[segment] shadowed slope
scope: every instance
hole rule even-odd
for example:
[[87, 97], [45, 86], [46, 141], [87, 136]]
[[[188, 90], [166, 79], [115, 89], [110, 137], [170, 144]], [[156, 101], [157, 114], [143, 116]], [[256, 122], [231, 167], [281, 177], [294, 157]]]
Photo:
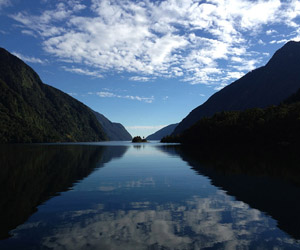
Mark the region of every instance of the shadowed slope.
[[300, 76], [299, 72], [300, 68], [300, 42], [289, 42], [277, 51], [271, 59], [265, 66], [252, 71], [223, 89], [213, 95], [203, 104], [191, 111], [189, 115], [181, 121], [174, 131], [174, 135], [181, 133], [197, 122], [203, 117], [209, 117], [215, 114], [216, 112], [227, 111], [243, 110], [256, 107], [261, 108], [273, 105], [277, 105], [282, 101], [297, 91], [300, 87]]
[[4, 49], [0, 48], [0, 143], [17, 142], [46, 142], [69, 141], [101, 141], [107, 139], [104, 131], [91, 110], [85, 105], [68, 95], [57, 89], [42, 83], [38, 75], [27, 65], [23, 61], [9, 53]]
[[118, 123], [112, 122], [109, 120], [103, 115], [97, 112], [94, 112], [95, 115], [97, 119], [102, 126], [106, 134], [111, 141], [131, 141], [132, 137], [122, 124]]

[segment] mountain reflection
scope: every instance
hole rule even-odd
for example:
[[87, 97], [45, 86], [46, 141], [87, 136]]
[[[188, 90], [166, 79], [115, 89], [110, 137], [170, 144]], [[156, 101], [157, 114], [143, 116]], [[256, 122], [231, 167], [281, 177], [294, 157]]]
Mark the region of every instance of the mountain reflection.
[[198, 174], [206, 176], [210, 178], [212, 184], [223, 189], [228, 194], [234, 196], [238, 200], [242, 201], [259, 210], [266, 213], [274, 218], [278, 223], [278, 227], [296, 239], [300, 239], [300, 157], [298, 152], [294, 152], [281, 150], [263, 151], [250, 150], [250, 151], [239, 150], [231, 151], [227, 150], [215, 152], [200, 152], [196, 149], [191, 147], [182, 147], [176, 149], [183, 160], [187, 162]]
[[110, 161], [113, 157], [121, 157], [127, 149], [126, 147], [116, 147], [112, 150], [107, 147], [71, 145], [0, 145], [0, 188], [0, 239], [9, 237], [9, 231], [21, 224], [25, 222], [30, 215], [37, 211], [37, 206], [54, 196], [59, 195], [59, 193], [70, 189], [74, 183], [86, 177], [97, 167], [101, 167], [103, 163]]
[[[254, 210], [254, 201], [260, 203], [261, 196], [252, 194], [248, 200], [247, 190], [240, 183], [248, 179], [254, 181], [257, 177], [256, 173], [249, 177], [241, 172], [234, 176], [247, 176], [240, 181], [230, 177], [232, 173], [213, 168], [216, 160], [227, 164], [226, 159], [211, 157], [200, 157], [199, 153], [195, 155], [191, 150], [179, 146], [173, 147], [150, 146], [150, 145], [137, 148], [133, 146], [125, 147], [68, 146], [54, 147], [29, 147], [23, 152], [23, 160], [16, 163], [14, 169], [22, 175], [18, 176], [18, 188], [11, 182], [11, 189], [15, 188], [18, 202], [9, 201], [14, 199], [12, 193], [5, 198], [7, 204], [11, 205], [14, 211], [2, 211], [12, 218], [14, 214], [22, 215], [22, 207], [29, 211], [22, 217], [24, 221], [40, 203], [44, 202], [43, 206], [25, 222], [12, 231], [13, 237], [0, 241], [0, 248], [29, 250], [34, 249], [76, 250], [95, 249], [267, 249], [291, 249], [300, 248], [299, 244], [288, 235], [280, 230], [276, 224], [281, 218], [272, 215], [276, 220], [265, 214], [258, 204]], [[8, 168], [14, 160], [12, 155], [17, 151], [6, 149], [7, 153], [1, 158]], [[68, 190], [77, 181], [70, 191], [49, 199], [63, 190]], [[210, 185], [212, 181], [223, 189]], [[106, 167], [92, 171], [96, 168], [101, 167], [104, 162]], [[262, 178], [263, 182], [267, 185], [271, 183]], [[26, 192], [27, 197], [22, 198], [22, 192]], [[252, 184], [247, 183], [248, 189], [252, 189]], [[211, 178], [199, 174], [202, 172]], [[11, 173], [10, 181], [15, 174]], [[121, 158], [110, 161], [114, 157]], [[15, 224], [22, 223], [20, 219]], [[48, 181], [46, 185], [40, 184]], [[31, 199], [36, 202], [31, 204]], [[8, 231], [7, 226], [4, 232]], [[17, 208], [18, 203], [21, 208]]]

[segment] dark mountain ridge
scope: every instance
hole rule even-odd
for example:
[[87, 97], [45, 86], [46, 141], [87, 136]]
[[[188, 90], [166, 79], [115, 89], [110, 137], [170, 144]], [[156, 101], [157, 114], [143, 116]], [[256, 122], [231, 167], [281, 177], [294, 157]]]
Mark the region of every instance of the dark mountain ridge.
[[35, 71], [21, 60], [0, 47], [0, 143], [31, 142], [55, 142], [68, 141], [72, 142], [81, 141], [99, 141], [106, 140], [107, 138], [101, 126], [91, 110], [83, 104], [70, 96], [55, 88], [43, 83]]
[[300, 42], [291, 41], [286, 44], [276, 52], [266, 65], [250, 72], [244, 76], [213, 95], [203, 104], [199, 106], [189, 113], [189, 115], [182, 120], [173, 132], [173, 135], [179, 134], [193, 125], [203, 117], [209, 117], [213, 115], [217, 112], [226, 111], [234, 111], [243, 110], [256, 107], [257, 108], [262, 108], [273, 105], [277, 105], [284, 100], [296, 92], [300, 87], [300, 76], [299, 72], [300, 68]]

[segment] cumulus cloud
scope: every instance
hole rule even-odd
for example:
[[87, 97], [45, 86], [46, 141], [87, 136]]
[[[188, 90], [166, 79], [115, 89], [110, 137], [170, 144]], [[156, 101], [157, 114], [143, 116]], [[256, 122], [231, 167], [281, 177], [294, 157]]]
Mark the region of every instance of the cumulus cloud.
[[[47, 10], [36, 16], [26, 12], [19, 12], [11, 17], [22, 24], [22, 29], [41, 37], [43, 49], [60, 60], [71, 62], [79, 65], [96, 69], [99, 73], [109, 71], [134, 73], [143, 75], [143, 77], [133, 77], [129, 80], [138, 81], [147, 81], [152, 77], [178, 77], [184, 81], [192, 83], [217, 84], [223, 84], [228, 73], [225, 69], [232, 56], [240, 57], [240, 61], [236, 61], [236, 67], [241, 66], [240, 71], [246, 72], [258, 66], [259, 61], [252, 60], [256, 54], [251, 53], [251, 39], [257, 40], [258, 34], [274, 34], [278, 31], [267, 27], [279, 24], [292, 29], [297, 29], [296, 19], [300, 16], [300, 6], [299, 1], [295, 0], [282, 1], [278, 0], [261, 0], [257, 1], [243, 0], [227, 0], [221, 1], [211, 0], [200, 2], [195, 0], [175, 1], [171, 0], [155, 1], [131, 1], [127, 0], [115, 1], [92, 0], [88, 7], [84, 1], [61, 1], [51, 9]], [[247, 64], [250, 59], [255, 64]]]
[[96, 93], [96, 95], [103, 98], [119, 98], [132, 100], [143, 101], [141, 102], [152, 103], [154, 101], [154, 97], [153, 96], [149, 97], [145, 97], [129, 95], [120, 95], [110, 92], [105, 91], [101, 91]]

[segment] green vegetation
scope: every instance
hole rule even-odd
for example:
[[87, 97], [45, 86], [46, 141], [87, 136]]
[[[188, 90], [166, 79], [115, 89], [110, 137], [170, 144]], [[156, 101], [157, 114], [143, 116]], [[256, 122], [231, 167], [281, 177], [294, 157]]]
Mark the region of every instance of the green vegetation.
[[[295, 145], [300, 142], [300, 104], [299, 99], [294, 94], [292, 100], [297, 102], [286, 101], [278, 106], [272, 106], [264, 109], [258, 108], [249, 109], [244, 111], [239, 111], [219, 112], [209, 118], [203, 118], [198, 122], [178, 136], [169, 136], [162, 139], [161, 142], [180, 142], [184, 144], [196, 144], [203, 147], [218, 147], [250, 145], [257, 146], [284, 146]], [[298, 97], [300, 96], [298, 92]]]
[[139, 137], [141, 136], [135, 136], [132, 140], [133, 143], [143, 143], [148, 141], [144, 138]]
[[91, 141], [101, 141], [107, 139], [105, 134], [101, 126], [94, 115], [92, 110], [80, 102], [59, 90], [42, 83], [38, 75], [27, 65], [22, 61], [5, 50], [0, 48], [0, 143], [10, 143], [51, 142], [68, 142]]

